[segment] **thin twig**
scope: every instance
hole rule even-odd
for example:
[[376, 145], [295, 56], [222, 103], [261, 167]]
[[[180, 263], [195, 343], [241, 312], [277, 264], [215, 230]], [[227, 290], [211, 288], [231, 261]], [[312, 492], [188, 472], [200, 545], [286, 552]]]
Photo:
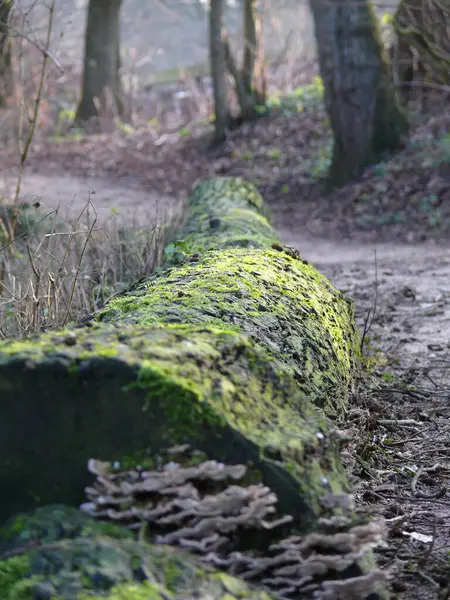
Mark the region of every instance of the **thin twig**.
[[360, 345], [360, 351], [363, 352], [364, 344], [368, 334], [369, 334], [373, 324], [376, 314], [377, 309], [378, 293], [378, 271], [377, 254], [375, 248], [374, 255], [375, 277], [375, 287], [374, 300], [372, 304], [367, 311], [364, 323], [362, 335]]
[[423, 471], [423, 467], [422, 466], [418, 468], [411, 482], [411, 489], [412, 493], [416, 496], [417, 495], [417, 491], [416, 489], [418, 481]]
[[70, 292], [69, 297], [69, 301], [62, 322], [62, 326], [66, 325], [67, 321], [68, 321], [73, 300], [76, 286], [80, 273], [81, 267], [88, 243], [91, 238], [93, 231], [97, 222], [98, 216], [95, 208], [90, 199], [84, 210], [81, 214], [79, 220], [87, 207], [91, 206], [94, 212], [94, 218], [88, 234], [83, 245], [80, 257], [76, 266], [75, 274], [73, 278]]
[[25, 33], [9, 25], [6, 25], [9, 37], [20, 37], [24, 39], [31, 44], [41, 52], [44, 56], [52, 61], [61, 73], [64, 73], [64, 69], [61, 64], [54, 55], [50, 52], [48, 48], [41, 45], [38, 41], [33, 39]]
[[[43, 60], [37, 92], [34, 104], [33, 113], [30, 123], [30, 127], [26, 137], [24, 146], [21, 152], [20, 161], [19, 172], [14, 199], [14, 204], [17, 204], [20, 193], [22, 179], [24, 172], [25, 164], [32, 141], [35, 133], [39, 110], [43, 92], [48, 58], [47, 54], [43, 54]], [[49, 7], [49, 16], [45, 46], [47, 50], [50, 48], [53, 25], [53, 20], [55, 4], [55, 0], [52, 1]], [[11, 236], [14, 237], [14, 229]]]

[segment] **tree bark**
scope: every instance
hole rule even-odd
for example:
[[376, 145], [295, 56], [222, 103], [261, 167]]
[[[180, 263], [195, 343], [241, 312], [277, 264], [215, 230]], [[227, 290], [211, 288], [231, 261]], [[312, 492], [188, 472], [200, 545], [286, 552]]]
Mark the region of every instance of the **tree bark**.
[[120, 66], [120, 11], [123, 0], [90, 0], [89, 4], [85, 40], [85, 49], [82, 94], [81, 100], [76, 113], [75, 125], [84, 125], [91, 119], [105, 114], [109, 116], [112, 107], [120, 117], [124, 117], [124, 96], [119, 72]]
[[265, 102], [265, 80], [263, 66], [263, 33], [262, 28], [265, 15], [265, 4], [264, 4], [262, 17], [258, 18], [256, 11], [256, 0], [244, 0], [244, 54], [242, 71], [240, 75], [242, 88], [245, 94], [244, 98], [240, 98], [241, 120], [251, 120], [260, 114], [256, 111], [256, 105], [263, 105]]
[[450, 44], [448, 30], [450, 19], [450, 0], [401, 0], [392, 25], [396, 36], [393, 49], [395, 73], [399, 84], [405, 84], [402, 89], [406, 99], [410, 90], [407, 85], [414, 81], [418, 86], [437, 85], [450, 85]]
[[211, 0], [211, 6], [209, 16], [209, 35], [210, 57], [210, 68], [213, 86], [215, 117], [215, 127], [214, 142], [219, 143], [225, 141], [228, 132], [231, 127], [231, 117], [228, 99], [227, 70], [225, 45], [224, 42], [224, 0]]
[[11, 42], [8, 31], [8, 23], [12, 13], [13, 5], [13, 0], [4, 0], [0, 5], [0, 108], [5, 108], [8, 99], [13, 94], [14, 86], [12, 67], [12, 57]]
[[334, 139], [334, 151], [328, 178], [330, 187], [341, 186], [360, 177], [367, 166], [380, 158], [384, 152], [398, 148], [408, 128], [407, 117], [399, 105], [390, 70], [390, 66], [379, 36], [377, 19], [368, 0], [311, 0], [311, 7], [313, 12], [321, 73], [324, 85], [325, 102], [330, 118]]
[[244, 17], [244, 56], [242, 74], [243, 84], [248, 94], [252, 94], [253, 84], [253, 76], [256, 62], [258, 41], [257, 36], [257, 31], [255, 15], [256, 7], [256, 0], [244, 0], [244, 5], [243, 9]]

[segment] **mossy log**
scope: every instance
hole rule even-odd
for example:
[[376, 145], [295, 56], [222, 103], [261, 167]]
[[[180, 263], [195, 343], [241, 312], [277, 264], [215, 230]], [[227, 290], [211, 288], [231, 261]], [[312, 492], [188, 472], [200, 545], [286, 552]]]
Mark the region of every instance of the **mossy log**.
[[[82, 325], [43, 334], [32, 340], [0, 343], [0, 482], [5, 493], [0, 496], [0, 522], [15, 513], [55, 502], [77, 504], [83, 501], [83, 489], [89, 482], [85, 465], [90, 458], [137, 465], [143, 458], [153, 460], [169, 447], [187, 442], [211, 459], [231, 465], [246, 465], [250, 480], [264, 483], [277, 494], [279, 514], [292, 516], [288, 531], [307, 534], [321, 528], [320, 519], [340, 515], [344, 505], [338, 500], [350, 490], [339, 456], [338, 438], [331, 427], [332, 419], [344, 415], [359, 363], [359, 339], [350, 302], [296, 252], [282, 246], [267, 219], [263, 203], [253, 186], [238, 179], [222, 179], [202, 183], [191, 195], [189, 215], [180, 240], [169, 246], [167, 264], [153, 275], [133, 285]], [[11, 547], [7, 545], [11, 533], [29, 530], [20, 517], [0, 532], [0, 572], [9, 594], [20, 578], [10, 574], [17, 568], [24, 577], [24, 562], [17, 559], [13, 549], [30, 540], [28, 533]], [[374, 564], [369, 554], [351, 550], [340, 567], [323, 567], [335, 579], [350, 579], [366, 586], [365, 574], [371, 574]], [[110, 593], [109, 598], [139, 598], [149, 590], [130, 584]], [[69, 557], [82, 551], [66, 540], [77, 536], [64, 534], [62, 542]], [[266, 598], [250, 591], [230, 595], [229, 590], [222, 596]], [[41, 566], [43, 557], [25, 546], [26, 560], [35, 557]], [[321, 598], [348, 598], [329, 589]], [[341, 544], [340, 532], [350, 530], [340, 523], [335, 543]], [[55, 585], [54, 575], [43, 582], [44, 587]], [[36, 575], [27, 562], [27, 575]], [[105, 552], [124, 552], [115, 546]], [[50, 527], [61, 528], [52, 517]], [[320, 559], [327, 564], [328, 549]], [[56, 556], [65, 551], [58, 545]]]
[[[336, 416], [343, 413], [358, 359], [358, 337], [350, 304], [312, 265], [270, 246], [277, 237], [262, 214], [263, 202], [252, 186], [239, 180], [225, 179], [202, 184], [192, 195], [192, 214], [184, 231], [186, 247], [195, 242], [193, 231], [197, 221], [202, 253], [194, 255], [195, 261], [167, 268], [129, 289], [81, 327], [43, 334], [37, 339], [22, 342], [10, 341], [0, 344], [0, 396], [3, 404], [0, 425], [0, 482], [9, 491], [0, 498], [0, 518], [5, 518], [15, 511], [54, 501], [80, 502], [86, 481], [85, 466], [89, 458], [117, 459], [147, 449], [150, 453], [186, 441], [215, 458], [228, 462], [252, 462], [278, 494], [283, 511], [295, 516], [297, 525], [308, 530], [322, 513], [320, 501], [324, 494], [348, 489], [331, 436], [326, 415]], [[204, 251], [218, 244], [232, 249]], [[209, 226], [211, 219], [219, 219], [213, 232]]]
[[273, 243], [281, 241], [269, 222], [269, 212], [262, 198], [253, 185], [239, 178], [219, 178], [201, 183], [195, 187], [189, 199], [188, 217], [182, 233], [181, 240], [175, 246], [190, 254], [203, 253], [208, 250], [220, 250], [228, 248], [269, 248]]
[[[255, 589], [240, 580], [203, 565], [193, 557], [167, 546], [154, 546], [136, 541], [130, 532], [113, 525], [98, 523], [69, 507], [55, 505], [42, 508], [31, 514], [12, 521], [0, 531], [0, 555], [9, 557], [0, 561], [0, 597], [4, 600], [25, 600], [33, 598], [57, 600], [155, 600], [182, 600], [188, 598], [216, 600], [269, 600], [273, 597], [264, 591]], [[31, 541], [39, 540], [41, 544], [29, 548], [28, 552], [18, 553]]]

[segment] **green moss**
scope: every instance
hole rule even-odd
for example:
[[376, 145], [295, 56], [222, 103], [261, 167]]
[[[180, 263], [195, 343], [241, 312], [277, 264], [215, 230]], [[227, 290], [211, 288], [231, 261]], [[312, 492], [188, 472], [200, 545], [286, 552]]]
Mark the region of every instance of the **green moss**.
[[109, 303], [107, 307], [96, 315], [96, 319], [104, 322], [149, 324], [160, 322], [178, 322], [216, 326], [219, 321], [224, 330], [237, 328], [282, 360], [295, 373], [302, 390], [329, 414], [337, 414], [343, 409], [347, 393], [359, 359], [359, 337], [353, 319], [352, 305], [311, 265], [276, 251], [252, 249], [243, 254], [238, 249], [207, 253], [200, 263], [182, 265], [175, 271], [163, 272], [142, 282], [132, 290]]
[[[76, 600], [98, 600], [106, 598], [108, 600], [173, 600], [186, 598], [186, 581], [180, 581], [178, 577], [168, 579], [167, 572], [159, 576], [165, 583], [147, 581], [143, 583], [125, 583], [114, 587], [105, 595], [100, 596], [80, 594]], [[204, 597], [213, 600], [242, 600], [246, 599], [263, 600], [271, 600], [272, 596], [261, 590], [253, 589], [243, 581], [223, 573], [211, 574], [198, 569], [194, 579], [199, 579], [196, 588], [190, 592], [195, 593], [195, 597]]]
[[[284, 512], [295, 515], [301, 528], [315, 523], [312, 515], [321, 513], [320, 498], [329, 490], [339, 491], [346, 487], [346, 480], [333, 446], [327, 438], [328, 422], [299, 387], [294, 372], [261, 345], [255, 346], [248, 336], [211, 328], [206, 325], [168, 325], [156, 324], [139, 327], [99, 325], [76, 329], [77, 344], [66, 346], [63, 335], [44, 334], [35, 343], [9, 342], [0, 356], [0, 388], [4, 412], [9, 415], [7, 428], [0, 426], [0, 451], [7, 459], [0, 466], [0, 476], [5, 480], [12, 475], [8, 497], [2, 499], [6, 512], [9, 503], [20, 507], [25, 501], [21, 484], [24, 480], [46, 503], [60, 496], [63, 488], [65, 498], [70, 498], [87, 484], [85, 466], [89, 458], [117, 459], [149, 444], [153, 455], [163, 449], [185, 441], [222, 461], [253, 463], [265, 482], [276, 488]], [[13, 437], [15, 408], [21, 398], [34, 398], [27, 412], [32, 423], [48, 409], [48, 396], [66, 400], [52, 403], [52, 430], [34, 427], [20, 443]], [[104, 359], [98, 351], [102, 348], [117, 347], [117, 357]], [[54, 453], [54, 447], [65, 448], [60, 461]], [[34, 461], [22, 460], [20, 456], [29, 454]], [[48, 456], [52, 456], [52, 469], [47, 468]], [[13, 364], [7, 360], [12, 356], [16, 357]], [[16, 364], [18, 377], [11, 365]]]
[[84, 594], [78, 595], [77, 600], [98, 600], [107, 598], [109, 600], [168, 600], [173, 597], [167, 589], [158, 584], [153, 584], [146, 582], [139, 584], [123, 584], [116, 586], [105, 595], [99, 596], [90, 594], [88, 595]]
[[[253, 589], [243, 582], [227, 575], [220, 574], [216, 576], [212, 576], [209, 583], [207, 579], [199, 583], [200, 588], [190, 593], [195, 593], [195, 597], [207, 598], [211, 600], [242, 600], [246, 599], [261, 600], [270, 600], [274, 597], [263, 591]], [[136, 583], [127, 583], [116, 586], [105, 595], [100, 596], [83, 594], [78, 596], [76, 600], [180, 600], [186, 598], [186, 596], [175, 591], [171, 591], [172, 587], [166, 587], [158, 583], [145, 582], [140, 584]], [[212, 583], [216, 580], [217, 584]]]
[[[40, 575], [26, 578], [19, 581], [12, 586], [9, 592], [9, 596], [6, 597], [7, 600], [35, 600], [36, 596], [35, 591], [43, 584], [44, 578]], [[51, 600], [55, 600], [52, 597]]]
[[[167, 364], [161, 369], [156, 368], [153, 362], [144, 361], [141, 366], [136, 386], [144, 390], [146, 394], [147, 400], [143, 408], [144, 412], [151, 410], [151, 404], [156, 399], [168, 399], [165, 410], [170, 422], [177, 424], [177, 428], [187, 436], [194, 436], [199, 435], [199, 423], [205, 422], [213, 426], [225, 427], [226, 423], [225, 415], [219, 415], [209, 403], [203, 400], [204, 396], [203, 386], [197, 373], [191, 372], [188, 365], [182, 366], [183, 371], [180, 378], [173, 375], [173, 367]], [[177, 401], [173, 402], [173, 397], [177, 395]]]
[[[113, 600], [169, 599], [178, 600], [195, 596], [222, 599], [226, 593], [232, 593], [235, 598], [267, 599], [245, 583], [220, 573], [209, 567], [202, 565], [193, 557], [172, 547], [147, 544], [128, 536], [121, 538], [104, 536], [105, 529], [101, 523], [96, 522], [72, 508], [59, 505], [40, 509], [22, 517], [24, 528], [17, 534], [14, 520], [10, 521], [9, 526], [16, 536], [8, 536], [13, 542], [11, 548], [12, 553], [19, 548], [25, 554], [0, 562], [0, 596], [2, 600], [31, 600], [45, 597], [54, 600], [82, 600], [106, 598]], [[54, 540], [51, 544], [30, 545], [28, 552], [23, 540], [33, 540], [38, 532], [43, 540]]]
[[0, 561], [0, 597], [3, 600], [10, 600], [11, 596], [11, 591], [17, 583], [29, 574], [30, 569], [28, 556], [16, 556], [18, 557], [13, 557], [6, 560]]
[[178, 264], [182, 260], [195, 253], [203, 253], [208, 250], [214, 249], [218, 250], [232, 247], [247, 248], [269, 248], [273, 242], [279, 242], [279, 237], [268, 221], [269, 214], [260, 195], [252, 184], [240, 178], [229, 178], [225, 177], [203, 182], [194, 189], [189, 199], [189, 217], [177, 241], [170, 245], [166, 250], [167, 263]]
[[54, 504], [25, 515], [20, 515], [10, 518], [0, 530], [0, 554], [13, 550], [17, 546], [23, 547], [30, 543], [51, 544], [65, 538], [72, 538], [78, 536], [89, 538], [99, 535], [105, 535], [119, 539], [132, 539], [132, 533], [112, 523], [97, 523], [87, 518], [76, 509]]

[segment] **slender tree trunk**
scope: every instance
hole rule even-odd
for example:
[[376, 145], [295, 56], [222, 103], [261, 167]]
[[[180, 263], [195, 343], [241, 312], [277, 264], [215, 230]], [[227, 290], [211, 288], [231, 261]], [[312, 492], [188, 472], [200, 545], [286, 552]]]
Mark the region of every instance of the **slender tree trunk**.
[[124, 110], [124, 96], [119, 72], [120, 64], [120, 11], [123, 0], [90, 0], [89, 4], [85, 40], [85, 51], [82, 95], [75, 119], [75, 125], [82, 125], [94, 117], [109, 113], [112, 101], [119, 116], [123, 116]]
[[256, 0], [244, 0], [243, 12], [244, 14], [244, 56], [242, 72], [242, 76], [243, 84], [247, 94], [252, 95], [253, 91], [253, 79], [256, 62], [258, 45], [256, 21], [255, 15], [256, 9]]
[[13, 94], [14, 86], [14, 82], [12, 68], [12, 59], [11, 42], [8, 31], [8, 23], [12, 13], [13, 5], [13, 0], [0, 0], [0, 108], [4, 108], [7, 103], [7, 99]]
[[227, 133], [231, 126], [231, 118], [228, 100], [227, 69], [225, 44], [224, 43], [224, 0], [211, 0], [211, 6], [209, 16], [209, 26], [210, 68], [213, 85], [214, 102], [215, 112], [215, 143], [221, 143], [226, 139]]
[[408, 127], [406, 115], [399, 106], [388, 63], [378, 32], [378, 23], [369, 0], [310, 0], [314, 18], [320, 68], [324, 86], [325, 103], [329, 114], [334, 137], [334, 152], [329, 174], [329, 186], [340, 186], [361, 176], [365, 167], [378, 159], [386, 151], [398, 148]]
[[263, 69], [263, 45], [262, 24], [264, 15], [258, 19], [256, 8], [257, 3], [256, 0], [244, 0], [243, 12], [244, 20], [244, 48], [243, 65], [242, 70], [239, 74], [240, 81], [236, 83], [241, 113], [241, 121], [251, 120], [257, 116], [256, 105], [263, 105], [265, 102], [265, 85]]

